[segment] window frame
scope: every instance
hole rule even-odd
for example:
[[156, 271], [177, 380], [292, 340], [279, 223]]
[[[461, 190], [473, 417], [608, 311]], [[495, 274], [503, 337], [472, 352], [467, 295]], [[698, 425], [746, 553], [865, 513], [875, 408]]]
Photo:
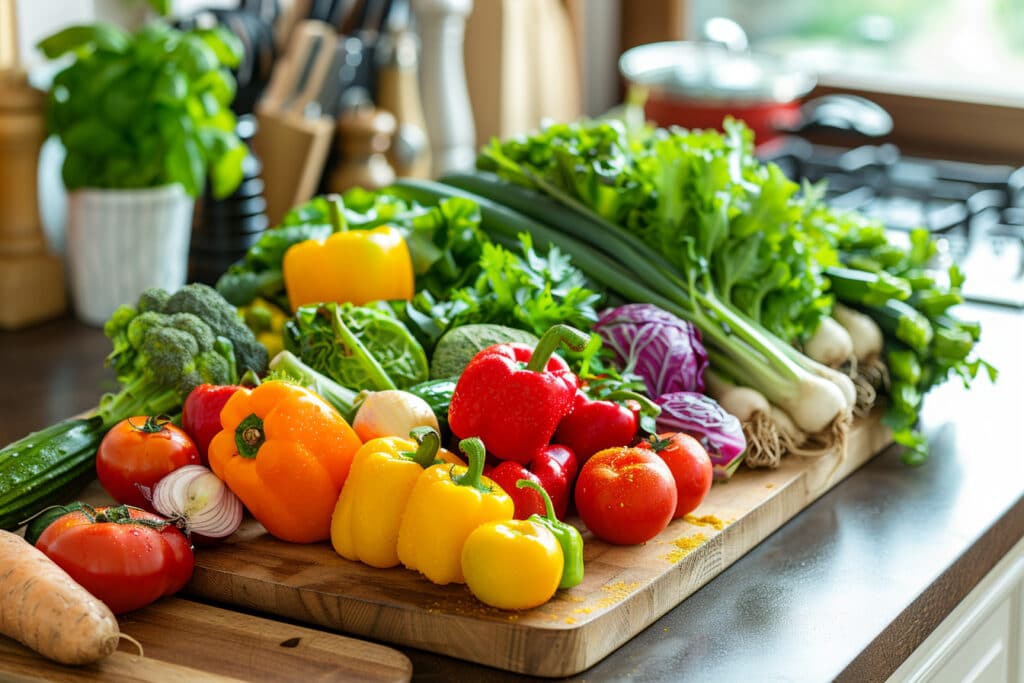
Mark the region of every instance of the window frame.
[[[874, 101], [889, 112], [894, 122], [894, 132], [883, 141], [895, 143], [904, 153], [929, 157], [1019, 166], [1024, 165], [1024, 107], [1007, 102], [968, 100], [899, 88], [838, 77], [820, 77], [819, 84], [805, 99], [827, 94], [846, 93], [858, 95]], [[669, 40], [683, 40], [687, 34], [688, 0], [621, 0], [620, 52], [639, 44]], [[829, 136], [815, 136], [814, 140], [829, 141]], [[843, 144], [850, 145], [848, 137]]]

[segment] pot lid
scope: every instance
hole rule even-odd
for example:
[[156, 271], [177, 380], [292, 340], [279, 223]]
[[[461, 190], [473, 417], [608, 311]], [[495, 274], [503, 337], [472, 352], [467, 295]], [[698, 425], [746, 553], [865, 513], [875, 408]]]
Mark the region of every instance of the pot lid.
[[626, 51], [619, 59], [620, 72], [630, 82], [674, 95], [705, 100], [757, 100], [783, 103], [797, 99], [808, 93], [815, 84], [815, 77], [805, 72], [787, 68], [776, 58], [755, 52], [731, 50], [718, 43], [689, 41], [671, 41], [638, 46]]

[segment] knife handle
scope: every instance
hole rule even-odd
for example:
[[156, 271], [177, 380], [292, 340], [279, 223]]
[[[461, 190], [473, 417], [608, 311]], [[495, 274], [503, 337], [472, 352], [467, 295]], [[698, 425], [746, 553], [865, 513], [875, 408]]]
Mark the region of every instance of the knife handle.
[[[304, 20], [295, 27], [287, 50], [272, 72], [269, 82], [260, 103], [261, 110], [271, 112], [284, 113], [286, 109], [302, 113], [302, 107], [316, 95], [328, 67], [336, 37], [334, 29], [325, 23], [314, 20]], [[301, 75], [311, 55], [313, 45], [318, 39], [321, 43], [313, 66], [306, 83], [302, 84], [302, 92], [296, 92]]]

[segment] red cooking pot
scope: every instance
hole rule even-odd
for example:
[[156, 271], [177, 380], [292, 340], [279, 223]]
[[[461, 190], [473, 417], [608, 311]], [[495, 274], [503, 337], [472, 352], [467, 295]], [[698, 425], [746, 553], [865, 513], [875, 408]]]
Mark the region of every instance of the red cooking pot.
[[626, 51], [619, 60], [620, 71], [630, 85], [646, 89], [645, 116], [659, 126], [678, 125], [688, 128], [719, 129], [727, 114], [744, 121], [754, 131], [756, 143], [761, 144], [779, 135], [781, 131], [796, 127], [801, 120], [800, 101], [815, 85], [816, 77], [805, 72], [787, 68], [777, 58], [745, 50], [733, 50], [718, 42], [675, 41], [642, 45]]

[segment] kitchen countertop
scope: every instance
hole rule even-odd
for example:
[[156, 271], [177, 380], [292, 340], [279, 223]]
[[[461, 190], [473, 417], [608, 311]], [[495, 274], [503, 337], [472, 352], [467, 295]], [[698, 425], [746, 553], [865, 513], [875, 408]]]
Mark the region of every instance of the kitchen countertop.
[[[921, 468], [905, 468], [895, 447], [888, 449], [790, 521], [724, 572], [597, 665], [576, 677], [580, 680], [709, 681], [878, 681], [887, 677], [1024, 534], [1024, 313], [992, 307], [965, 306], [960, 315], [983, 321], [981, 354], [1001, 370], [996, 385], [981, 377], [969, 392], [953, 380], [928, 396], [922, 424], [932, 444], [932, 458]], [[95, 405], [100, 392], [114, 387], [112, 375], [101, 366], [110, 345], [100, 332], [66, 318], [17, 332], [0, 333], [0, 361], [6, 374], [0, 405], [0, 444]], [[399, 648], [412, 659], [415, 680], [518, 680], [524, 677], [409, 648]]]

